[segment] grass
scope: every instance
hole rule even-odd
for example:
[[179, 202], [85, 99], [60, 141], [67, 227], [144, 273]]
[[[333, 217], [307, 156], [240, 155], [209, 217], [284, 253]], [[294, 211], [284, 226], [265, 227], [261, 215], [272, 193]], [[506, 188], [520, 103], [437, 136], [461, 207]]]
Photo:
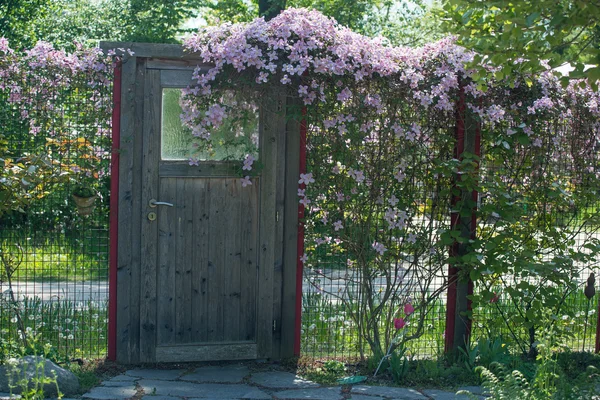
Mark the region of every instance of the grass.
[[[564, 306], [554, 322], [565, 334], [565, 344], [574, 351], [593, 351], [595, 346], [596, 326], [598, 321], [597, 308], [597, 297], [593, 298], [589, 304], [581, 289], [569, 294], [565, 299]], [[515, 345], [512, 336], [496, 307], [487, 306], [476, 308], [473, 312], [473, 337], [502, 337], [507, 343]], [[518, 311], [513, 303], [508, 298], [501, 296], [497, 306], [508, 316], [517, 315]], [[516, 326], [511, 323], [511, 328], [515, 331], [522, 342], [527, 343], [529, 338], [529, 331], [523, 326]], [[538, 327], [539, 333], [542, 331], [542, 327]], [[584, 340], [585, 331], [585, 349], [583, 348]], [[589, 315], [586, 320], [586, 309]], [[585, 328], [587, 322], [587, 331]]]
[[[107, 326], [108, 318], [106, 302], [98, 303], [94, 302], [76, 303], [69, 301], [58, 301], [44, 302], [37, 298], [25, 298], [20, 304], [20, 312], [25, 330], [31, 335], [38, 336], [43, 343], [50, 343], [54, 351], [52, 358], [58, 361], [63, 361], [72, 359], [95, 358], [103, 357], [106, 353], [107, 345]], [[5, 298], [0, 298], [0, 331], [2, 340], [0, 342], [0, 362], [8, 357], [14, 356], [21, 350], [18, 346], [22, 343], [17, 327], [17, 317], [14, 310]]]
[[108, 280], [108, 231], [102, 227], [98, 229], [87, 229], [69, 236], [64, 234], [38, 234], [29, 236], [21, 232], [12, 231], [2, 237], [2, 248], [4, 252], [18, 256], [22, 253], [22, 260], [20, 265], [13, 276], [13, 281], [67, 281]]

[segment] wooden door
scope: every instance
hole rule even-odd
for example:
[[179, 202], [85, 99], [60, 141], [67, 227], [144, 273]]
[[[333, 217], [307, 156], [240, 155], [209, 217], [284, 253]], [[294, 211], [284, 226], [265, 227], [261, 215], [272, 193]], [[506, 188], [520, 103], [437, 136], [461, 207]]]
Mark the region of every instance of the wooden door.
[[144, 75], [137, 78], [144, 80], [142, 182], [141, 205], [141, 259], [140, 361], [153, 362], [221, 360], [268, 358], [272, 351], [273, 311], [273, 273], [275, 252], [277, 143], [281, 126], [285, 127], [283, 116], [277, 114], [275, 108], [263, 107], [259, 113], [259, 159], [263, 167], [259, 175], [252, 178], [252, 184], [242, 188], [239, 173], [239, 162], [219, 161], [200, 161], [194, 166], [182, 157], [165, 157], [164, 99], [169, 89], [186, 87], [191, 81], [191, 70], [146, 66]]

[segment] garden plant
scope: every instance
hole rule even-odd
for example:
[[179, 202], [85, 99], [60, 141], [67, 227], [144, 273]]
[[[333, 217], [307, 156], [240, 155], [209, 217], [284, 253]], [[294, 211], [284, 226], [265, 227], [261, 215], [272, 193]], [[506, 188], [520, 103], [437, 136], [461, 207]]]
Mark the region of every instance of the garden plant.
[[[250, 178], [262, 167], [252, 117], [281, 93], [288, 99], [282, 111], [305, 127], [306, 167], [298, 178], [298, 200], [305, 234], [304, 253], [298, 254], [310, 289], [303, 296], [302, 346], [304, 354], [368, 360], [369, 375], [389, 375], [400, 384], [421, 369], [430, 369], [430, 376], [442, 377], [443, 364], [417, 363], [417, 357], [443, 358], [446, 330], [444, 322], [448, 288], [458, 283], [473, 285], [462, 320], [471, 325], [472, 341], [453, 354], [470, 374], [478, 366], [485, 382], [505, 382], [522, 391], [541, 390], [550, 397], [562, 392], [559, 368], [559, 350], [586, 348], [585, 335], [594, 332], [596, 296], [586, 291], [600, 251], [598, 198], [600, 125], [600, 94], [583, 80], [564, 82], [550, 67], [537, 74], [501, 74], [491, 65], [482, 66], [491, 73], [485, 77], [468, 67], [476, 56], [448, 38], [417, 49], [393, 46], [384, 39], [362, 37], [316, 11], [289, 9], [268, 21], [260, 18], [246, 24], [228, 24], [206, 28], [184, 41], [185, 49], [213, 67], [207, 72], [194, 71], [195, 86], [185, 89], [180, 103], [190, 166], [215, 156], [237, 160], [243, 188], [253, 184]], [[12, 123], [0, 135], [1, 158], [5, 166], [0, 176], [3, 227], [36, 222], [64, 232], [67, 222], [80, 220], [72, 205], [51, 195], [64, 182], [101, 194], [100, 212], [107, 209], [110, 86], [114, 55], [80, 48], [70, 55], [41, 42], [23, 55], [14, 53], [0, 38], [0, 76], [7, 79], [0, 84], [1, 118]], [[69, 344], [84, 323], [95, 328], [100, 339], [106, 323], [101, 304], [64, 305], [52, 320], [53, 307], [39, 302], [29, 315], [11, 292], [2, 298], [2, 319], [16, 319], [20, 331], [48, 329], [50, 323], [62, 328], [54, 335]], [[19, 246], [2, 245], [3, 279], [10, 283], [19, 266]], [[325, 367], [330, 376], [347, 372], [333, 360]], [[470, 149], [460, 148], [460, 132], [475, 139]], [[47, 199], [44, 212], [32, 212]]]

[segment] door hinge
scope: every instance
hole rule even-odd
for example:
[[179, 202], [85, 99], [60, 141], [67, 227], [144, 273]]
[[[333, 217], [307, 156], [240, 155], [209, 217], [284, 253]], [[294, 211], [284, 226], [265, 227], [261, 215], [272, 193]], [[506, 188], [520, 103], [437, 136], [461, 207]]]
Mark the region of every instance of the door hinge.
[[275, 320], [273, 320], [273, 330], [275, 333], [277, 325], [277, 321]]
[[276, 222], [280, 221], [279, 220], [279, 213], [277, 210], [276, 215]]

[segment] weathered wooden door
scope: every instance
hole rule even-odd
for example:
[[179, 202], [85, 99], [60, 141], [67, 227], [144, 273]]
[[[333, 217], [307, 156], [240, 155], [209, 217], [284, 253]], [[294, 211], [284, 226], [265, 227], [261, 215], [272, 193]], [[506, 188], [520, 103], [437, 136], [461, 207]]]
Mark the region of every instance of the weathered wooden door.
[[201, 161], [190, 163], [188, 159], [167, 149], [165, 103], [170, 93], [191, 83], [191, 69], [170, 69], [168, 65], [148, 63], [139, 79], [144, 79], [143, 130], [141, 215], [141, 304], [140, 361], [193, 361], [267, 358], [271, 356], [273, 324], [273, 269], [276, 246], [275, 234], [276, 216], [276, 165], [278, 129], [286, 126], [283, 117], [277, 113], [276, 107], [263, 107], [258, 114], [260, 174], [252, 178], [250, 186], [242, 187], [239, 171], [240, 162], [220, 161]]

